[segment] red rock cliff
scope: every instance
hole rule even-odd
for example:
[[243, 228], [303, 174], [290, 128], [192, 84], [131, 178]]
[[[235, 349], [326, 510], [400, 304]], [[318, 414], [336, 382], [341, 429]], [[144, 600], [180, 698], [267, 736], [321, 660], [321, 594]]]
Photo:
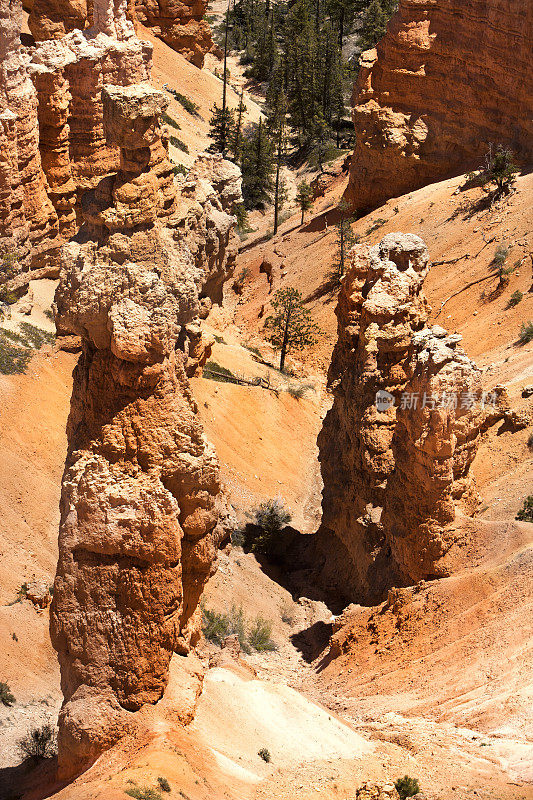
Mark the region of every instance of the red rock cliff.
[[353, 93], [353, 118], [357, 136], [346, 197], [354, 208], [361, 209], [378, 205], [390, 198], [478, 166], [491, 143], [503, 143], [513, 148], [520, 163], [530, 166], [533, 153], [533, 126], [532, 117], [533, 73], [531, 69], [531, 54], [533, 46], [533, 3], [526, 0], [400, 0], [398, 10], [389, 23], [387, 33], [375, 49], [364, 53], [361, 60], [361, 70]]

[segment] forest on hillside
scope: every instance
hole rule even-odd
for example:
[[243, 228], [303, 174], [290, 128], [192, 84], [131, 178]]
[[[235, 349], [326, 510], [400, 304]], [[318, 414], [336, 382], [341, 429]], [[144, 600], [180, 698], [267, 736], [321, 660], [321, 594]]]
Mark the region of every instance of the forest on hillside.
[[[285, 199], [285, 188], [279, 176], [282, 165], [297, 167], [305, 162], [323, 172], [325, 164], [353, 145], [353, 129], [346, 106], [357, 74], [359, 53], [374, 46], [383, 35], [388, 21], [397, 5], [396, 0], [298, 0], [275, 3], [269, 0], [230, 0], [224, 20], [217, 30], [219, 44], [224, 50], [223, 96], [213, 109], [210, 125], [212, 149], [234, 160], [242, 169], [244, 205], [242, 213], [274, 203], [276, 216]], [[236, 110], [231, 110], [225, 100], [228, 79], [227, 54], [237, 51], [246, 77], [255, 82], [264, 98], [264, 117], [257, 123], [244, 124], [246, 108], [243, 95]], [[353, 44], [351, 57], [347, 59], [345, 52], [348, 40]], [[306, 186], [301, 185], [302, 198], [307, 194]]]

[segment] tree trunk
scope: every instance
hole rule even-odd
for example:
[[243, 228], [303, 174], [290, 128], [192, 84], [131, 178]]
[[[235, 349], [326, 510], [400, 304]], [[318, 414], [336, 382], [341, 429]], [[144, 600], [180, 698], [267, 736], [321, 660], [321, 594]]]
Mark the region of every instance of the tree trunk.
[[279, 213], [279, 200], [280, 178], [281, 155], [282, 151], [283, 129], [283, 122], [281, 119], [280, 124], [280, 129], [278, 145], [277, 162], [276, 172], [275, 193], [274, 218], [274, 235], [278, 232]]
[[223, 113], [222, 124], [222, 154], [225, 158], [227, 145], [226, 113], [227, 99], [227, 55], [228, 43], [229, 21], [229, 13], [231, 0], [228, 0], [228, 5], [226, 13], [225, 30], [224, 56], [223, 73], [223, 88], [222, 109]]

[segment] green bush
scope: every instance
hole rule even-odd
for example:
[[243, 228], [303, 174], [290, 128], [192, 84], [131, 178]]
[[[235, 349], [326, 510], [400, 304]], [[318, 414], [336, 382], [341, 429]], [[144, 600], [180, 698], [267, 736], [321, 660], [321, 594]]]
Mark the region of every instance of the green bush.
[[147, 787], [142, 789], [136, 786], [129, 789], [125, 789], [125, 794], [137, 800], [163, 800], [161, 793], [158, 790]]
[[0, 702], [6, 706], [10, 706], [14, 704], [16, 700], [10, 689], [9, 685], [5, 682], [0, 682]]
[[271, 638], [272, 628], [272, 623], [258, 616], [254, 622], [248, 634], [248, 641], [252, 648], [259, 652], [266, 651], [272, 651], [278, 649]]
[[205, 364], [202, 375], [205, 378], [207, 378], [221, 382], [233, 382], [234, 376], [230, 370], [218, 364], [217, 362], [210, 360]]
[[279, 555], [279, 551], [283, 536], [283, 529], [288, 525], [292, 518], [290, 513], [284, 506], [282, 501], [276, 498], [264, 501], [252, 511], [254, 524], [260, 530], [254, 534], [251, 547], [252, 551], [266, 554], [274, 557]]
[[187, 112], [193, 116], [200, 117], [199, 113], [199, 106], [192, 101], [192, 100], [176, 90], [168, 88], [168, 90], [172, 95], [183, 107]]
[[268, 749], [263, 747], [258, 752], [259, 757], [267, 763], [271, 762], [271, 757], [270, 753]]
[[172, 134], [169, 138], [170, 143], [175, 147], [188, 154], [189, 150], [188, 146], [179, 138], [173, 135]]
[[304, 397], [307, 391], [314, 389], [314, 384], [302, 384], [298, 385], [292, 384], [288, 388], [288, 392], [293, 398], [298, 400]]
[[164, 777], [160, 776], [159, 778], [158, 776], [158, 784], [161, 790], [167, 793], [171, 791], [171, 787], [169, 781]]
[[187, 170], [184, 165], [180, 164], [174, 164], [172, 168], [173, 174], [176, 175], [180, 174], [183, 175], [187, 175]]
[[163, 112], [162, 117], [163, 122], [170, 126], [171, 127], [177, 130], [181, 130], [181, 127], [178, 122], [171, 117], [165, 112]]
[[49, 724], [45, 724], [40, 727], [33, 728], [23, 737], [19, 740], [18, 744], [19, 752], [23, 758], [29, 757], [35, 760], [40, 760], [53, 757], [57, 752], [57, 737], [54, 728]]
[[519, 337], [519, 341], [523, 344], [528, 343], [533, 340], [533, 321], [528, 321], [527, 323], [523, 323], [520, 330]]
[[26, 343], [35, 349], [40, 349], [45, 343], [52, 344], [55, 338], [54, 334], [43, 330], [27, 322], [21, 322], [19, 326], [22, 332], [23, 337]]
[[533, 522], [533, 495], [530, 495], [524, 500], [522, 508], [517, 512], [516, 519], [520, 521]]
[[15, 344], [10, 340], [5, 331], [0, 331], [0, 373], [5, 375], [20, 374], [24, 373], [32, 356], [31, 350]]
[[511, 296], [509, 300], [509, 307], [513, 307], [517, 305], [523, 298], [523, 294], [520, 290], [516, 290]]
[[202, 630], [206, 639], [219, 646], [221, 646], [226, 637], [232, 635], [237, 635], [241, 649], [248, 654], [252, 651], [247, 640], [244, 613], [242, 607], [232, 606], [229, 613], [218, 613], [210, 609], [202, 607]]
[[417, 794], [420, 790], [419, 781], [406, 775], [402, 778], [398, 778], [394, 785], [401, 799], [404, 800]]

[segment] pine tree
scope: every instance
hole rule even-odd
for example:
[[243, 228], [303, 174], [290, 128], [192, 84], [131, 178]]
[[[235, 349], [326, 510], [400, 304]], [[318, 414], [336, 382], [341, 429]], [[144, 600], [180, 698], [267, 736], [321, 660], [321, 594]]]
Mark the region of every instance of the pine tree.
[[209, 124], [210, 130], [209, 135], [213, 142], [208, 149], [212, 152], [219, 152], [225, 155], [234, 130], [235, 125], [233, 112], [228, 108], [225, 109], [215, 104], [212, 109], [212, 115]]
[[242, 159], [243, 145], [243, 125], [244, 115], [247, 109], [243, 99], [243, 94], [244, 90], [242, 90], [237, 108], [237, 112], [236, 121], [233, 128], [233, 133], [231, 147], [233, 157], [236, 163], [240, 163]]
[[280, 353], [280, 372], [284, 370], [286, 355], [293, 350], [300, 350], [315, 343], [319, 328], [312, 320], [309, 312], [303, 304], [301, 293], [296, 288], [288, 287], [277, 291], [271, 302], [274, 312], [265, 320], [265, 328], [267, 332], [267, 338]]
[[311, 209], [313, 203], [311, 186], [306, 182], [304, 181], [299, 184], [295, 200], [301, 210], [301, 224], [303, 225], [305, 214], [305, 212]]
[[348, 205], [345, 201], [341, 201], [338, 208], [341, 215], [339, 221], [336, 226], [336, 241], [337, 247], [334, 258], [333, 268], [331, 272], [331, 280], [336, 287], [340, 282], [345, 273], [348, 253], [357, 242], [358, 238], [353, 232], [351, 226], [351, 220], [348, 215], [350, 209]]
[[370, 49], [374, 47], [380, 39], [384, 36], [389, 16], [382, 7], [380, 0], [373, 0], [364, 15], [360, 39], [360, 43], [363, 49]]
[[244, 144], [242, 164], [243, 194], [247, 208], [263, 208], [270, 200], [273, 187], [273, 173], [274, 169], [272, 144], [267, 135], [266, 127], [261, 117], [259, 123], [253, 126], [251, 135]]
[[283, 201], [282, 189], [283, 189], [280, 173], [284, 154], [285, 138], [284, 134], [285, 122], [283, 115], [279, 120], [279, 127], [277, 139], [276, 170], [274, 204], [274, 226], [273, 231], [274, 235], [277, 234], [279, 223], [279, 214]]

